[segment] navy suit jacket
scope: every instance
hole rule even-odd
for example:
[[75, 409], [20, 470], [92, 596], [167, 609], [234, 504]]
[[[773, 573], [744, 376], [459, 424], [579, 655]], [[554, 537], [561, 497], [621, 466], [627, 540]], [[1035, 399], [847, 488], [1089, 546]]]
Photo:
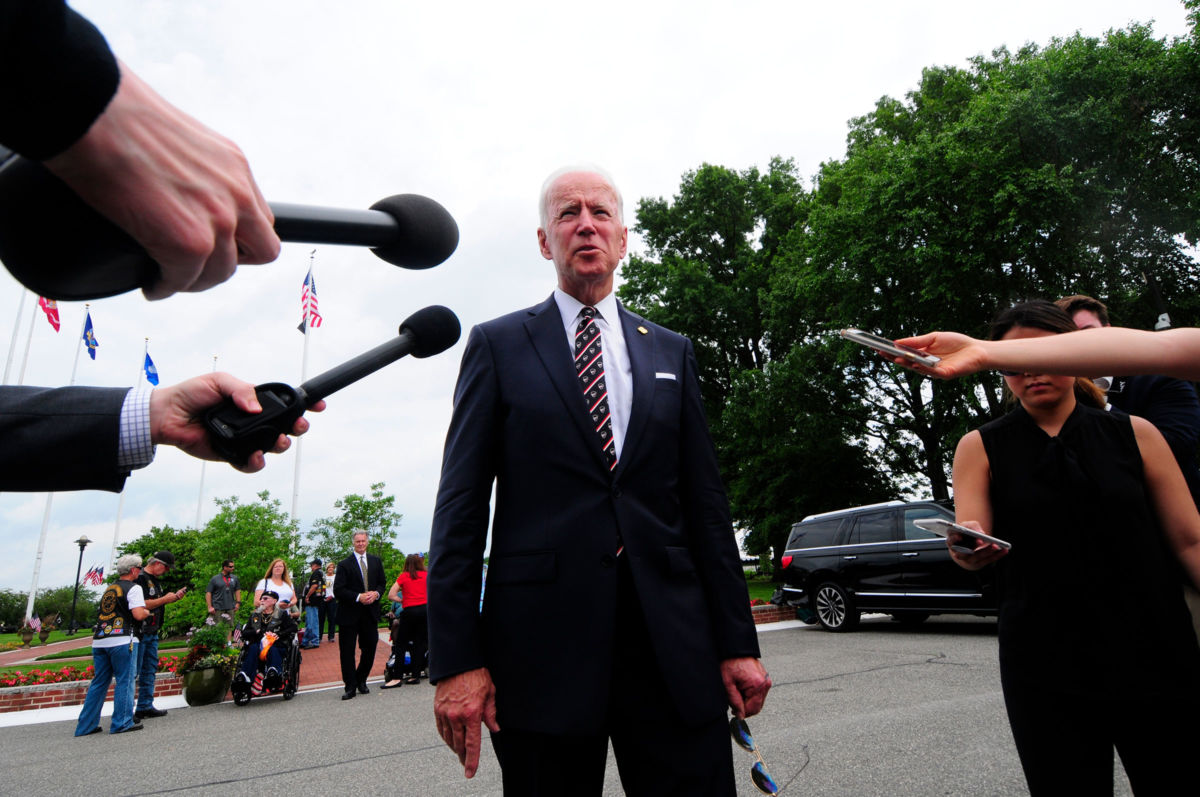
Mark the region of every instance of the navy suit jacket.
[[[366, 554], [368, 584], [364, 584], [355, 553], [340, 561], [334, 575], [334, 593], [338, 603], [338, 626], [357, 627], [360, 621], [377, 624], [381, 616], [381, 606], [386, 599], [385, 576], [381, 559], [371, 554]], [[364, 605], [357, 602], [357, 595], [367, 591], [378, 591], [381, 597], [373, 603]]]
[[52, 388], [5, 386], [0, 389], [0, 491], [47, 491], [95, 489], [120, 492], [130, 470], [117, 468], [120, 411], [129, 388], [70, 387]]
[[1163, 435], [1171, 449], [1184, 476], [1195, 503], [1200, 508], [1200, 468], [1197, 464], [1197, 446], [1200, 439], [1200, 401], [1191, 383], [1171, 377], [1156, 375], [1142, 375], [1129, 377], [1116, 377], [1107, 397], [1112, 406], [1128, 414], [1142, 417], [1151, 422]]
[[[610, 473], [586, 411], [558, 308], [552, 297], [541, 304], [477, 326], [470, 333], [460, 370], [432, 529], [429, 587], [430, 676], [433, 681], [486, 665], [494, 681], [500, 726], [550, 733], [595, 733], [604, 729], [613, 654], [618, 581], [616, 554], [619, 533], [654, 646], [655, 660], [684, 721], [703, 722], [724, 712], [727, 704], [719, 673], [719, 660], [760, 654], [726, 499], [701, 402], [695, 359], [690, 340], [620, 309], [620, 317], [633, 371], [632, 408], [618, 467]], [[481, 614], [478, 602], [493, 482], [496, 498], [486, 590]]]

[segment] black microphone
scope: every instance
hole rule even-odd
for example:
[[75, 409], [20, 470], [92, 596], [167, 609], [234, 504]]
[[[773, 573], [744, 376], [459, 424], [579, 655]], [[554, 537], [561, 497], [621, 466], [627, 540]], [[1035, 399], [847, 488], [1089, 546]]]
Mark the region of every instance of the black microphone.
[[366, 352], [295, 387], [280, 383], [260, 384], [255, 389], [263, 412], [250, 414], [237, 407], [230, 397], [205, 411], [202, 417], [213, 449], [223, 458], [240, 466], [256, 451], [270, 451], [281, 433], [287, 434], [304, 411], [327, 396], [408, 354], [420, 358], [436, 355], [451, 347], [459, 339], [461, 328], [457, 316], [446, 307], [435, 305], [418, 310], [402, 323], [397, 337]]
[[[65, 301], [102, 298], [153, 285], [159, 278], [159, 267], [135, 240], [86, 203], [45, 167], [0, 147], [0, 259], [17, 280], [39, 295]], [[274, 227], [282, 241], [372, 246], [373, 253], [391, 264], [412, 269], [428, 269], [446, 260], [456, 249], [460, 235], [453, 217], [437, 201], [414, 194], [402, 194], [382, 199], [366, 211], [269, 202], [276, 219]]]

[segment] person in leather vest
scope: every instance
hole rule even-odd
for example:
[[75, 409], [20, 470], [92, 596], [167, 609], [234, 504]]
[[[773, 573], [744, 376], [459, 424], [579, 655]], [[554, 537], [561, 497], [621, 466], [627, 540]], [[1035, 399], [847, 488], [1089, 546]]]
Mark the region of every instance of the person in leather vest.
[[278, 593], [269, 589], [260, 594], [259, 605], [243, 628], [241, 634], [244, 644], [241, 666], [236, 678], [245, 683], [253, 683], [261, 660], [265, 665], [263, 687], [270, 692], [282, 686], [283, 653], [298, 630], [296, 622], [289, 613], [278, 606]]
[[133, 666], [131, 646], [137, 624], [148, 616], [141, 587], [135, 582], [142, 570], [142, 558], [135, 554], [127, 554], [116, 561], [118, 580], [106, 588], [101, 598], [92, 642], [94, 673], [80, 713], [74, 735], [83, 736], [101, 732], [99, 721], [109, 684], [115, 679], [114, 704], [110, 733], [122, 733], [141, 729], [141, 725], [135, 723], [133, 715]]

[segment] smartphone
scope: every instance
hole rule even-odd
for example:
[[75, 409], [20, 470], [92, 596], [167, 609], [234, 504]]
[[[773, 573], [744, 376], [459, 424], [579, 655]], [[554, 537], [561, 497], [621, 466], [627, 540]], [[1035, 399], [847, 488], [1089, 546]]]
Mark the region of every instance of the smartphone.
[[933, 367], [940, 361], [939, 357], [922, 353], [910, 347], [897, 345], [892, 340], [856, 329], [844, 329], [839, 332], [842, 337], [860, 344], [860, 345], [896, 356], [905, 358], [928, 367]]
[[[1005, 550], [1011, 550], [1012, 546], [1009, 542], [942, 518], [921, 518], [913, 521], [914, 525], [943, 537], [947, 537], [950, 531], [955, 531], [964, 536], [996, 545]], [[972, 554], [976, 549], [960, 545], [952, 545], [953, 550], [961, 553]]]

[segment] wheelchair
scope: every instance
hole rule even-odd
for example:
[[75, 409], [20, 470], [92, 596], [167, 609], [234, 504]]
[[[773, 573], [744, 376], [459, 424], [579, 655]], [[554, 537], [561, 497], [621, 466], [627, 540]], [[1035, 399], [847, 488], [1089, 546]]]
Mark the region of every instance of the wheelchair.
[[254, 680], [250, 682], [241, 677], [243, 663], [246, 656], [250, 654], [250, 646], [243, 642], [242, 652], [239, 658], [231, 690], [235, 705], [243, 706], [249, 703], [252, 698], [267, 695], [282, 694], [284, 700], [292, 700], [297, 690], [302, 659], [300, 644], [300, 633], [295, 633], [283, 652], [283, 665], [280, 678], [277, 683], [270, 683], [265, 676], [266, 663], [259, 661]]

